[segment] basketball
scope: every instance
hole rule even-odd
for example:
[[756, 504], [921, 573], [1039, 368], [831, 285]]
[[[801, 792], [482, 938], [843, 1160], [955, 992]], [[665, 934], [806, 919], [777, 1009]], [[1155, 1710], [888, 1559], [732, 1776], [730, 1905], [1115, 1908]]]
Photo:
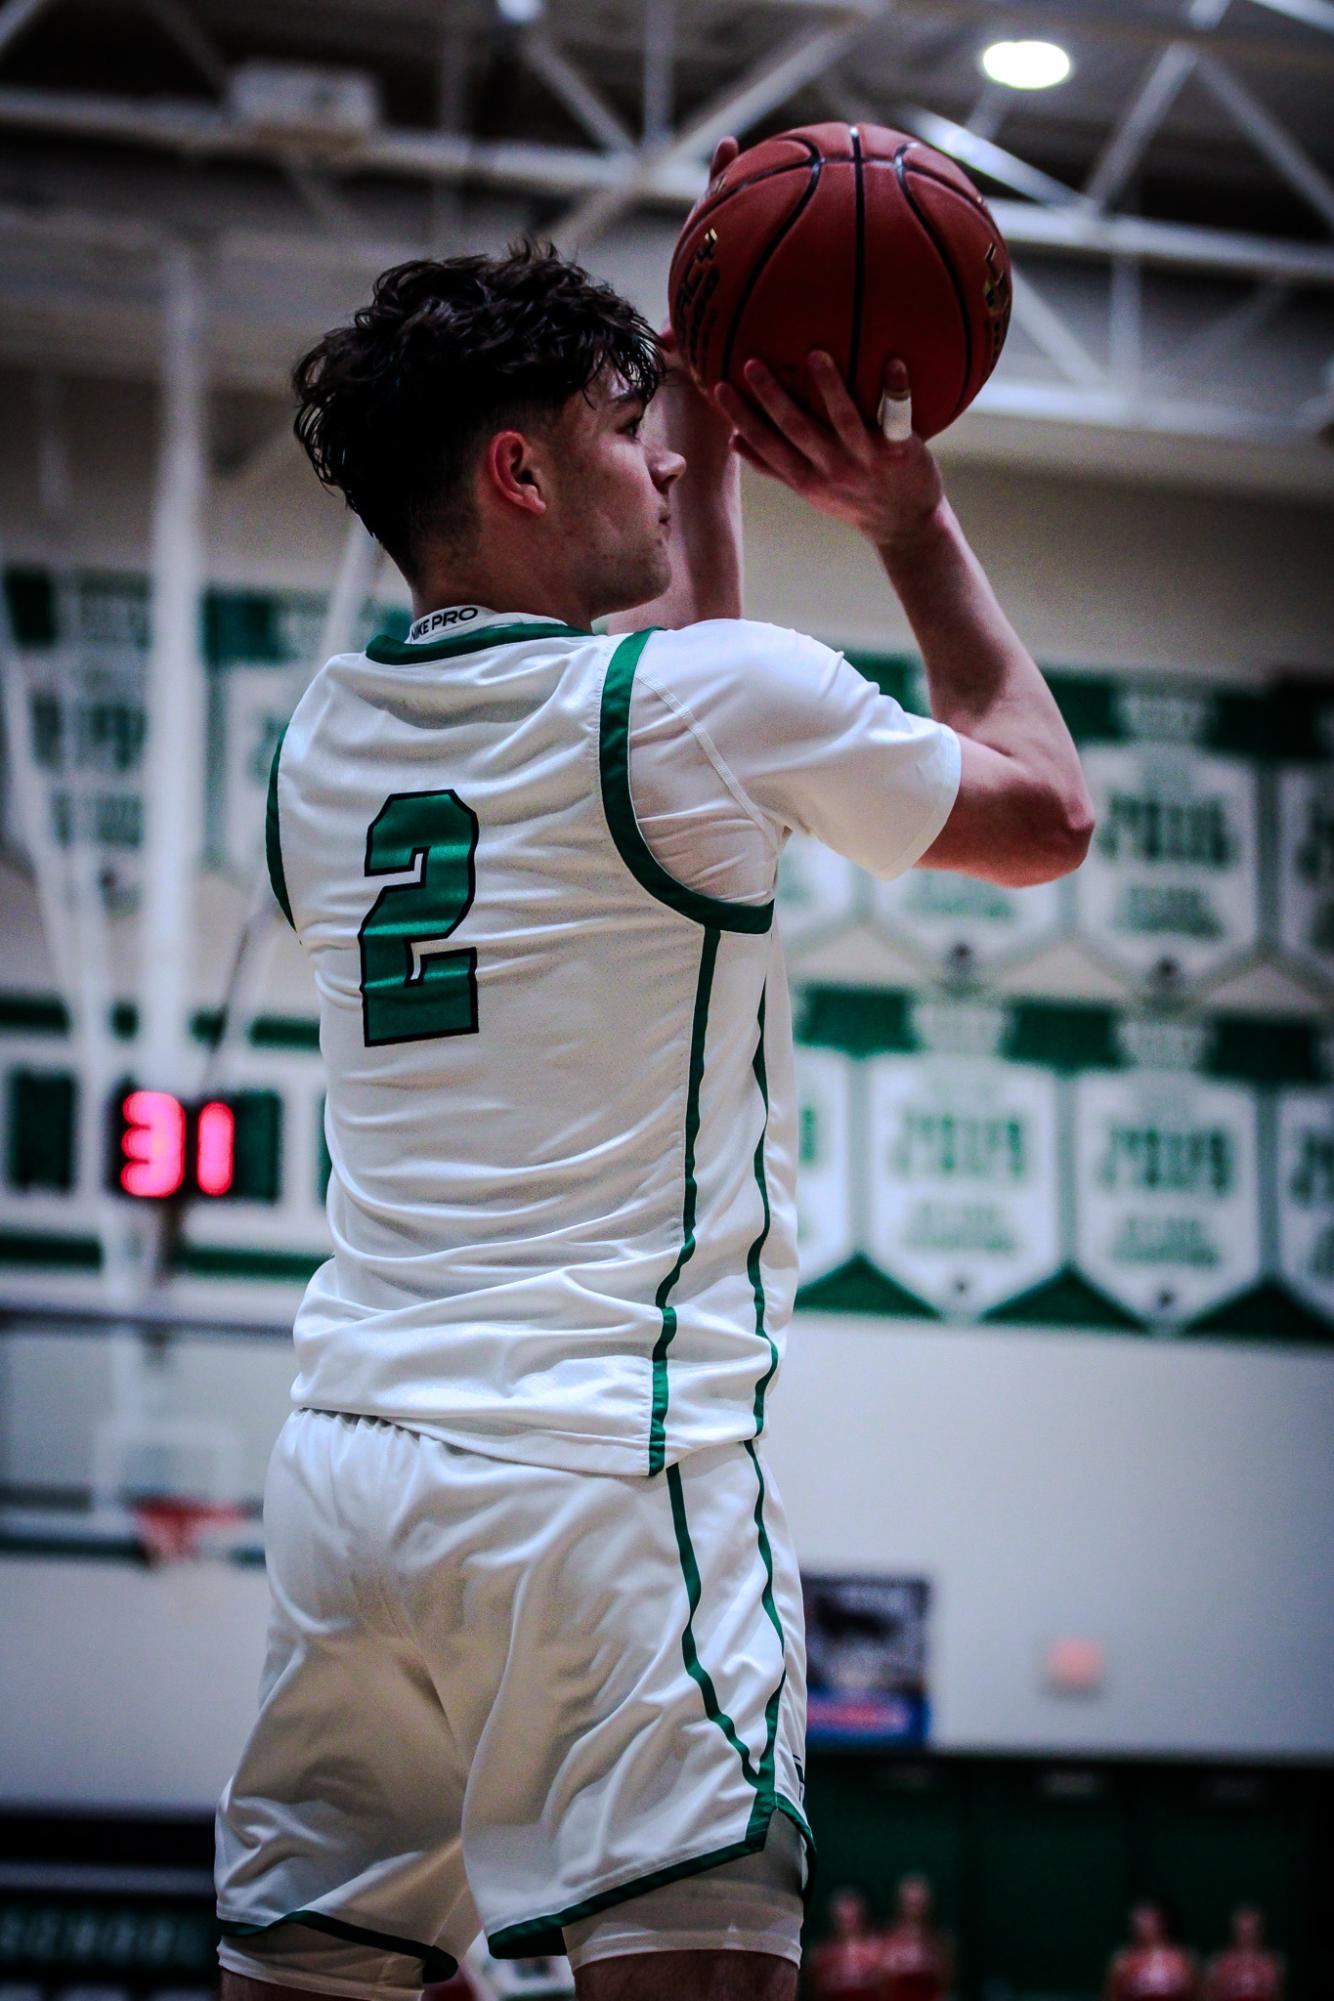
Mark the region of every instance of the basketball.
[[825, 349], [839, 365], [868, 424], [877, 423], [886, 361], [900, 356], [910, 372], [914, 431], [926, 439], [942, 431], [966, 409], [991, 375], [1004, 344], [1011, 304], [1010, 262], [1004, 241], [980, 195], [958, 164], [898, 130], [831, 122], [795, 128], [752, 146], [716, 176], [685, 224], [674, 251], [668, 283], [672, 325], [679, 349], [697, 383], [710, 389], [721, 381], [744, 390], [742, 369], [749, 358], [762, 359], [793, 394], [809, 401], [808, 354]]

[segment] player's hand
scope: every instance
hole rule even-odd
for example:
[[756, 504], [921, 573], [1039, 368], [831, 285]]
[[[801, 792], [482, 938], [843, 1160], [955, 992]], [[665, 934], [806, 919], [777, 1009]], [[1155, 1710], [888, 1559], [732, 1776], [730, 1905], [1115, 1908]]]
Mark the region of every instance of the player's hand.
[[[697, 386], [684, 361], [669, 322], [659, 331], [658, 341], [666, 366], [662, 387], [650, 411], [649, 421], [668, 448], [682, 453], [693, 471], [725, 473], [729, 469], [732, 426], [708, 395]], [[734, 137], [724, 137], [715, 147], [710, 166], [710, 184], [737, 156], [740, 146]]]
[[734, 449], [747, 465], [785, 484], [820, 511], [849, 524], [881, 548], [907, 543], [931, 523], [943, 498], [943, 484], [934, 457], [910, 428], [910, 389], [904, 363], [891, 360], [886, 371], [882, 430], [867, 426], [831, 356], [818, 350], [807, 360], [812, 397], [809, 409], [796, 401], [763, 363], [753, 359], [745, 364], [746, 397], [722, 383], [714, 391], [715, 404], [735, 430]]

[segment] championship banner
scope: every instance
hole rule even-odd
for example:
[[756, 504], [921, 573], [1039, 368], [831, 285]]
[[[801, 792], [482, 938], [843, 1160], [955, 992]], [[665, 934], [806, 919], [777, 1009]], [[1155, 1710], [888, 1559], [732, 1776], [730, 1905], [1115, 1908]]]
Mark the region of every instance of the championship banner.
[[[52, 832], [62, 847], [75, 837], [92, 842], [100, 856], [100, 878], [111, 905], [124, 905], [137, 895], [143, 823], [142, 777], [147, 728], [144, 695], [151, 626], [149, 581], [142, 575], [14, 567], [3, 575], [8, 621], [29, 698], [35, 750], [46, 778]], [[316, 663], [326, 602], [319, 593], [209, 587], [201, 605], [201, 657], [206, 670], [208, 790], [199, 828], [205, 860], [253, 875], [262, 847], [265, 799], [273, 747]], [[360, 622], [366, 632], [406, 630], [406, 616], [397, 609], [367, 603]], [[0, 823], [6, 844], [23, 847], [11, 792], [6, 786]]]
[[1029, 1290], [1058, 1271], [1061, 1261], [1056, 1078], [1032, 1065], [1010, 1064], [992, 1057], [929, 1052], [866, 1062], [870, 1209], [866, 1241], [871, 1258], [884, 1274], [944, 1314], [972, 1317]]
[[801, 1197], [798, 1212], [798, 1250], [802, 1275], [808, 1283], [842, 1266], [852, 1255], [856, 1240], [852, 1114], [853, 1063], [839, 1052], [799, 1046], [795, 1053], [798, 1123], [798, 1168]]
[[1278, 902], [1280, 943], [1288, 955], [1334, 986], [1334, 762], [1321, 766], [1299, 766], [1282, 769], [1278, 782]]
[[1015, 890], [945, 871], [913, 868], [892, 881], [872, 884], [871, 908], [875, 922], [891, 942], [905, 946], [928, 969], [956, 980], [993, 974], [1029, 956], [1060, 932], [1065, 898], [1061, 882]]
[[1119, 1074], [1083, 1076], [1075, 1081], [1072, 1111], [1076, 1147], [1077, 1265], [1094, 1283], [1143, 1322], [1185, 1323], [1254, 1286], [1261, 1270], [1257, 1093], [1241, 1086], [1210, 1083], [1184, 1072], [1141, 1069]]
[[1329, 1322], [1334, 1322], [1334, 1041], [1324, 1047], [1329, 1077], [1323, 1088], [1285, 1091], [1279, 1094], [1277, 1126], [1278, 1264], [1285, 1285]]
[[[1334, 1314], [1334, 685], [1292, 675], [1243, 682], [1052, 667], [1046, 677], [1079, 746], [1096, 800], [1099, 827], [1086, 864], [1066, 881], [1016, 892], [923, 868], [883, 884], [800, 833], [785, 844], [776, 916], [790, 971], [797, 1039], [800, 1303], [868, 1315], [1221, 1338], [1329, 1341]], [[57, 843], [91, 845], [107, 904], [123, 909], [139, 890], [150, 593], [144, 576], [22, 566], [3, 574], [8, 623], [45, 810]], [[188, 1208], [173, 1253], [172, 1302], [205, 1313], [287, 1315], [295, 1289], [326, 1253], [320, 1066], [314, 1017], [258, 1014], [240, 1028], [229, 1059], [247, 1111], [235, 1128], [253, 1154], [225, 1202]], [[101, 1296], [99, 1225], [105, 1175], [59, 997], [34, 990], [30, 952], [0, 939], [0, 1289], [17, 1297], [92, 1302]], [[199, 823], [204, 866], [256, 877], [272, 748], [315, 663], [326, 606], [319, 593], [210, 586], [200, 607], [209, 779]], [[848, 652], [852, 664], [910, 710], [927, 701], [919, 662]], [[132, 1071], [135, 1010], [120, 996], [114, 1018]], [[361, 624], [403, 632], [406, 616], [368, 603]], [[9, 783], [0, 805], [5, 840], [22, 847]], [[219, 1024], [197, 1012], [190, 1031], [205, 1048]]]
[[793, 833], [787, 841], [780, 862], [776, 894], [776, 909], [782, 936], [791, 945], [807, 945], [822, 936], [843, 929], [856, 919], [862, 873], [849, 861], [810, 836]]
[[[8, 621], [19, 657], [5, 669], [18, 672], [29, 707], [33, 755], [41, 778], [48, 837], [62, 850], [76, 841], [91, 844], [99, 854], [99, 877], [109, 908], [122, 907], [137, 895], [143, 828], [141, 772], [146, 729], [143, 695], [148, 638], [148, 589], [143, 578], [11, 570], [5, 575]], [[2, 834], [7, 845], [24, 846], [13, 795], [7, 782], [3, 802]]]
[[[879, 1310], [1037, 1326], [1328, 1340], [1334, 1326], [1334, 1044], [1318, 1018], [1221, 1015], [1208, 1023], [1086, 1003], [976, 1001], [822, 985], [806, 988], [799, 1021], [801, 1076], [834, 1077], [830, 1062], [842, 1058], [841, 1086], [858, 1115], [850, 1122], [852, 1214], [861, 1218], [854, 1248], [841, 1267], [803, 1261], [800, 1305], [861, 1312]], [[826, 1145], [818, 1160], [820, 1199], [807, 1196], [804, 1158], [799, 1171], [798, 1210], [821, 1212], [839, 1181]]]

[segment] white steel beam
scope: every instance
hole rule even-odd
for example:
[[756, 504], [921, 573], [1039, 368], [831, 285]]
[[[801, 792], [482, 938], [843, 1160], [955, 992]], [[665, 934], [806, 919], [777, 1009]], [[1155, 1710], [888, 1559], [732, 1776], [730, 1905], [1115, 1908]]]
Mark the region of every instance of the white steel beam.
[[[1334, 247], [1097, 212], [1087, 205], [1045, 206], [1001, 199], [989, 206], [1011, 246], [1098, 260], [1118, 254], [1142, 257], [1147, 263], [1326, 288], [1334, 285]], [[398, 174], [448, 182], [465, 180], [497, 190], [576, 197], [602, 190], [621, 191], [627, 178], [624, 157], [579, 148], [471, 141], [452, 134], [389, 131], [339, 157], [346, 170]], [[0, 124], [115, 138], [181, 153], [281, 160], [291, 154], [210, 107], [155, 103], [0, 85]], [[370, 235], [327, 240], [249, 229], [224, 231], [218, 241], [222, 250], [266, 259], [378, 268], [391, 259], [385, 241]], [[640, 160], [633, 197], [678, 210], [697, 199], [707, 183], [707, 166], [699, 157], [676, 157], [676, 146], [652, 161]], [[61, 221], [60, 211], [38, 216], [12, 205], [0, 209], [2, 226], [40, 235], [63, 226], [145, 247], [161, 240], [153, 230], [109, 217]], [[703, 152], [728, 125], [711, 116], [694, 142]]]
[[1142, 257], [1146, 262], [1185, 269], [1212, 270], [1324, 287], [1334, 284], [1334, 250], [1316, 245], [1120, 215], [1101, 215], [1071, 208], [1061, 209], [998, 201], [989, 206], [1009, 244], [1096, 258], [1121, 254]]
[[1298, 413], [1299, 420], [1310, 432], [1327, 442], [1334, 440], [1334, 356], [1325, 363], [1323, 388], [1300, 406]]
[[1176, 348], [1155, 370], [1158, 380], [1197, 380], [1204, 377], [1245, 343], [1250, 342], [1291, 298], [1291, 287], [1276, 282], [1259, 285], [1229, 309], [1206, 323], [1194, 336]]
[[45, 7], [50, 4], [50, 0], [5, 0], [5, 4], [0, 7], [0, 54], [9, 47]]
[[1328, 227], [1334, 233], [1334, 184], [1279, 121], [1229, 69], [1211, 57], [1201, 55], [1197, 64], [1199, 78], [1290, 187], [1313, 207]]
[[804, 29], [761, 60], [701, 110], [675, 138], [639, 154], [639, 164], [616, 184], [579, 201], [559, 222], [552, 234], [582, 248], [604, 232], [611, 222], [650, 190], [659, 173], [705, 158], [720, 138], [732, 132], [740, 132], [785, 102], [797, 90], [829, 68], [868, 28], [866, 13], [845, 14], [832, 25]]
[[1013, 316], [1015, 323], [1074, 385], [1102, 389], [1106, 383], [1106, 372], [1062, 316], [1034, 285], [1026, 273], [1012, 269]]
[[1085, 183], [1084, 193], [1100, 208], [1107, 208], [1117, 199], [1197, 60], [1197, 51], [1180, 42], [1170, 43], [1154, 60], [1140, 86], [1123, 111]]
[[[144, 7], [165, 34], [221, 98], [230, 84], [231, 71], [219, 48], [177, 0], [141, 0]], [[324, 177], [315, 174], [294, 155], [281, 162], [285, 176], [323, 228], [336, 237], [356, 232], [358, 226], [353, 212]]]
[[1256, 4], [1320, 30], [1334, 36], [1334, 7], [1329, 0], [1254, 0]]
[[552, 42], [544, 31], [534, 29], [522, 39], [522, 53], [528, 66], [546, 85], [592, 139], [606, 151], [632, 152], [635, 148], [633, 136], [605, 98]]
[[161, 29], [219, 94], [225, 91], [230, 79], [229, 67], [215, 44], [177, 0], [142, 0], [145, 9], [156, 21]]
[[894, 114], [906, 130], [916, 133], [929, 144], [1018, 193], [1047, 206], [1082, 206], [1089, 198], [1000, 147], [970, 125], [962, 125], [914, 104], [901, 104]]
[[1003, 415], [1180, 437], [1287, 447], [1300, 442], [1313, 426], [1298, 419], [1239, 410], [1233, 402], [1196, 403], [1177, 397], [1158, 399], [1110, 385], [1102, 388], [1046, 385], [991, 378], [971, 407], [981, 415]]

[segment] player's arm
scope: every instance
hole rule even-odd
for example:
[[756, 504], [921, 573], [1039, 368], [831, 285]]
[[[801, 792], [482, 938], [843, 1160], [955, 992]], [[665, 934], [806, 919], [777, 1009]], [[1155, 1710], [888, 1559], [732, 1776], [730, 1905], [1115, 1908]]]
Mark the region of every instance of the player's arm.
[[[894, 441], [867, 427], [828, 354], [811, 357], [812, 408], [801, 407], [759, 362], [746, 364], [747, 398], [723, 384], [714, 392], [719, 408], [736, 428], [738, 454], [757, 470], [782, 481], [816, 508], [855, 527], [872, 542], [904, 607], [924, 659], [934, 716], [956, 730], [962, 747], [960, 784], [953, 811], [920, 861], [1015, 887], [1050, 880], [1080, 865], [1093, 829], [1092, 809], [1075, 748], [1041, 672], [1012, 629], [945, 496], [938, 468], [922, 441], [910, 433]], [[895, 363], [885, 385], [890, 404], [907, 405], [908, 383], [902, 364]]]
[[[659, 336], [666, 364], [666, 377], [644, 420], [669, 451], [680, 453], [687, 463], [672, 492], [669, 548], [673, 581], [661, 597], [647, 604], [614, 614], [608, 621], [609, 631], [634, 631], [650, 625], [675, 629], [710, 618], [740, 618], [742, 609], [742, 525], [739, 463], [731, 446], [732, 426], [691, 379], [668, 328]], [[718, 174], [738, 152], [736, 139], [721, 140], [714, 154], [710, 175]]]

